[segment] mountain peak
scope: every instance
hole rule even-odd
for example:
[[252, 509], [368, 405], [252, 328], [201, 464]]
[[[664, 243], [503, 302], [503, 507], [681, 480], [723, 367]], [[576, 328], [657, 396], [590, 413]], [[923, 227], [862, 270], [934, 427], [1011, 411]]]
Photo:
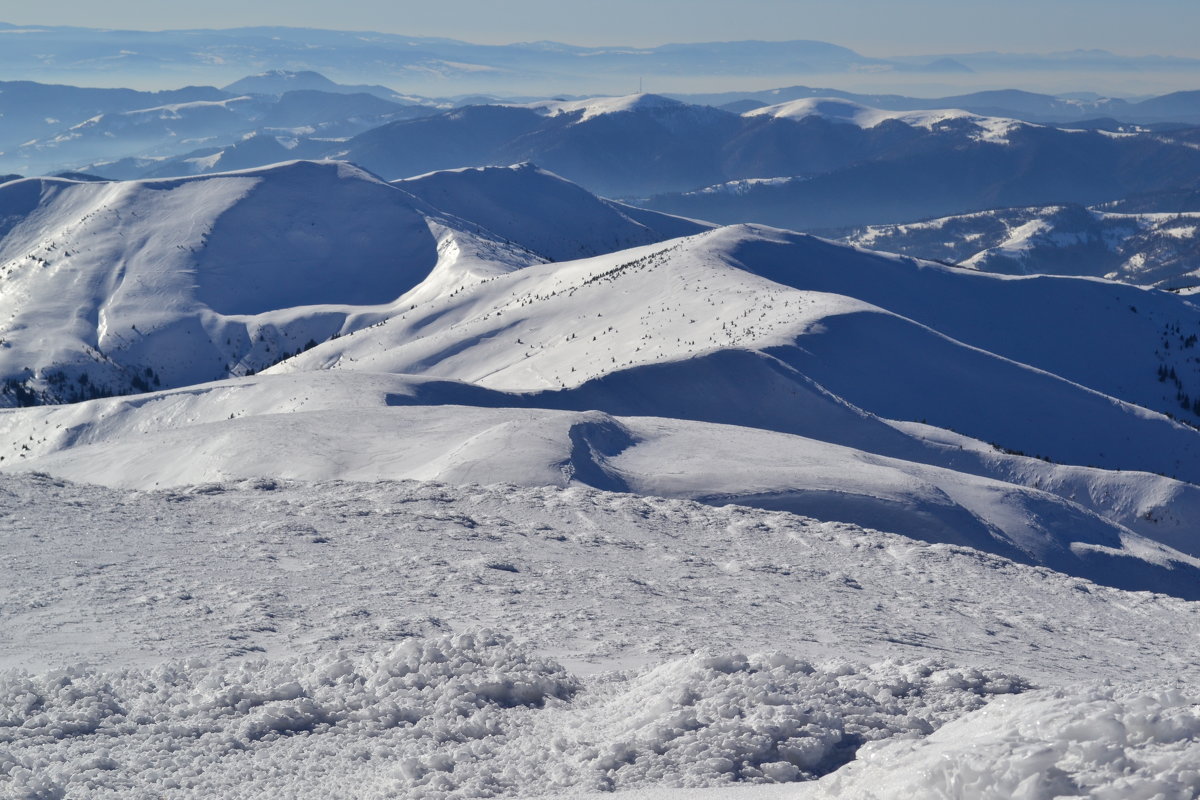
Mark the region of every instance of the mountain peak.
[[265, 72], [245, 77], [224, 87], [224, 91], [236, 94], [262, 94], [277, 95], [289, 91], [306, 90], [335, 91], [339, 88], [337, 84], [318, 72], [308, 70], [300, 71], [278, 70], [270, 70]]
[[598, 97], [566, 102], [554, 101], [533, 104], [531, 106], [552, 116], [581, 113], [580, 122], [587, 121], [596, 117], [612, 114], [639, 111], [649, 111], [685, 108], [688, 104], [656, 94], [640, 93], [623, 96], [609, 97]]

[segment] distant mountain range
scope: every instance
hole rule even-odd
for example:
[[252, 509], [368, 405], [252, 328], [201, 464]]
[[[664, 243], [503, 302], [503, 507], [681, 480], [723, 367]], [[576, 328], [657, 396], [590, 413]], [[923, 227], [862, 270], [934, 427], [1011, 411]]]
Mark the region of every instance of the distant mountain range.
[[[1152, 134], [1187, 147], [1196, 143], [1187, 124], [1200, 124], [1200, 93], [1178, 93], [1136, 103], [1100, 98], [1083, 100], [1020, 92], [987, 92], [928, 100], [889, 95], [862, 95], [800, 87], [763, 92], [688, 96], [683, 104], [692, 108], [687, 147], [664, 141], [660, 123], [626, 118], [611, 140], [578, 141], [597, 132], [595, 125], [564, 128], [571, 111], [589, 106], [620, 108], [650, 116], [676, 113], [667, 135], [684, 123], [679, 107], [656, 95], [634, 107], [618, 98], [571, 98], [507, 101], [492, 97], [434, 98], [403, 95], [379, 85], [340, 85], [317, 73], [275, 70], [243, 78], [225, 87], [188, 87], [170, 92], [88, 89], [21, 82], [0, 83], [0, 110], [8, 124], [0, 132], [0, 172], [27, 175], [87, 172], [114, 178], [160, 177], [253, 167], [288, 158], [350, 157], [393, 178], [440, 168], [531, 160], [546, 164], [604, 194], [626, 196], [692, 191], [732, 180], [811, 176], [859, 162], [892, 156], [896, 145], [911, 139], [897, 123], [931, 130], [931, 125], [913, 120], [970, 116], [1014, 121], [1044, 121], [1067, 127], [1123, 134]], [[868, 138], [838, 127], [823, 133], [810, 123], [805, 131], [736, 119], [763, 115], [764, 104], [791, 111], [770, 116], [811, 123], [813, 117], [835, 122], [853, 121], [845, 110], [857, 106], [871, 119]], [[416, 127], [382, 129], [345, 146], [336, 143], [390, 122], [412, 120], [471, 105], [494, 107], [457, 114]], [[1045, 195], [1015, 202], [1112, 201], [1117, 197], [1074, 197]], [[1132, 191], [1149, 193], [1164, 188], [1151, 179]], [[646, 153], [656, 149], [669, 158], [649, 165]], [[926, 209], [931, 215], [980, 207], [972, 203], [954, 209]], [[421, 141], [434, 130], [444, 141]], [[420, 152], [397, 151], [420, 143]], [[478, 134], [471, 131], [482, 124], [492, 129]]]
[[936, 54], [892, 58], [868, 56], [834, 44], [809, 40], [681, 43], [649, 47], [583, 47], [553, 42], [481, 45], [447, 39], [364, 32], [272, 27], [212, 30], [130, 31], [52, 26], [22, 26], [0, 23], [6, 46], [0, 52], [0, 66], [6, 74], [36, 79], [74, 80], [101, 75], [124, 85], [172, 74], [197, 76], [220, 83], [264, 67], [327, 72], [349, 81], [395, 85], [407, 92], [447, 94], [465, 91], [562, 90], [595, 92], [623, 79], [633, 87], [639, 76], [674, 80], [720, 77], [770, 77], [871, 72], [937, 76], [1000, 72], [1086, 72], [1093, 73], [1200, 72], [1200, 59], [1125, 56], [1097, 50], [1041, 54], [986, 53]]
[[[299, 137], [330, 138], [350, 136], [392, 120], [417, 116], [437, 111], [375, 87], [341, 87], [318, 77], [294, 74], [292, 80], [277, 74], [250, 77], [241, 82], [260, 91], [252, 94], [206, 87], [190, 87], [170, 92], [140, 92], [55, 86], [20, 82], [0, 83], [0, 111], [6, 124], [0, 132], [0, 163], [16, 174], [38, 175], [73, 169], [95, 162], [134, 157], [147, 164], [211, 145], [230, 146], [253, 134], [274, 135], [286, 141]], [[373, 90], [369, 92], [349, 91], [360, 88]]]
[[[956, 108], [911, 109], [911, 98], [881, 97], [874, 107], [846, 97], [803, 97], [740, 112], [653, 95], [564, 99], [503, 103], [486, 98], [434, 99], [397, 95], [380, 86], [341, 86], [318, 74], [275, 71], [245, 78], [230, 87], [256, 90], [250, 95], [194, 86], [171, 93], [145, 93], [20, 83], [0, 84], [0, 108], [11, 122], [0, 167], [12, 175], [62, 172], [119, 179], [164, 178], [252, 168], [295, 158], [349, 160], [389, 180], [451, 168], [534, 162], [605, 196], [625, 198], [659, 211], [723, 223], [756, 222], [822, 232], [850, 226], [897, 224], [997, 208], [1123, 203], [1107, 210], [1140, 213], [1189, 211], [1200, 179], [1200, 129], [1176, 123], [1140, 124], [1096, 121], [1050, 125]], [[1003, 100], [1032, 110], [1048, 101], [1064, 107], [1076, 102], [1019, 93], [994, 93], [973, 98], [978, 109]], [[1187, 96], [1179, 95], [1141, 104], [1168, 110], [1186, 107]], [[70, 125], [52, 114], [88, 113], [112, 108]], [[810, 89], [759, 94], [774, 99]]]
[[389, 179], [460, 166], [534, 162], [606, 196], [630, 198], [657, 210], [725, 223], [752, 221], [799, 229], [910, 221], [969, 210], [1051, 203], [1097, 203], [1117, 200], [1135, 193], [1158, 192], [1200, 179], [1200, 152], [1179, 136], [1152, 133], [1116, 134], [1106, 130], [1068, 130], [947, 109], [915, 112], [888, 112], [837, 99], [801, 100], [739, 114], [649, 95], [507, 105], [468, 106], [440, 112], [412, 110], [422, 116], [384, 124], [343, 141], [300, 137], [261, 136], [228, 146], [201, 149], [174, 159], [90, 164], [85, 171], [118, 177], [167, 176], [246, 168], [287, 157], [347, 159]]

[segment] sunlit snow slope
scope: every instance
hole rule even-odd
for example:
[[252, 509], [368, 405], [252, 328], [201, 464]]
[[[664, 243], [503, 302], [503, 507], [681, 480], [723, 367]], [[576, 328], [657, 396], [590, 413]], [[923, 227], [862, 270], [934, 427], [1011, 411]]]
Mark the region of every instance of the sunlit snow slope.
[[455, 202], [476, 213], [466, 222], [348, 164], [329, 162], [294, 162], [247, 172], [171, 180], [86, 183], [57, 179], [27, 179], [0, 186], [0, 338], [0, 390], [8, 403], [59, 402], [162, 386], [176, 386], [253, 372], [317, 343], [384, 319], [399, 298], [423, 282], [440, 292], [485, 275], [563, 256], [565, 245], [546, 236], [536, 216], [507, 198], [567, 196], [579, 227], [591, 236], [571, 240], [588, 255], [699, 230], [702, 226], [648, 212], [626, 214], [548, 173], [529, 168], [487, 170], [455, 195]]

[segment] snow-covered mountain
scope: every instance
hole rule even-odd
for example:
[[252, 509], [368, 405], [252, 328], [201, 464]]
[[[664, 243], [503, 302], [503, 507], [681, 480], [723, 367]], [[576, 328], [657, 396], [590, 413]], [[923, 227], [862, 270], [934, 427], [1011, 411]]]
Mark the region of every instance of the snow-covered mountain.
[[[1200, 311], [1175, 295], [1076, 278], [1011, 278], [869, 252], [755, 225], [716, 229], [611, 203], [534, 167], [457, 170], [387, 184], [346, 164], [297, 162], [257, 171], [169, 181], [90, 183], [26, 180], [0, 187], [8, 221], [0, 251], [7, 274], [0, 365], [11, 404], [59, 402], [178, 386], [166, 395], [5, 412], [4, 465], [129, 486], [192, 482], [262, 472], [311, 479], [347, 477], [582, 483], [600, 488], [782, 508], [980, 548], [1122, 586], [1160, 588], [1191, 597], [1200, 550], [1193, 539], [1200, 432], [1172, 418], [1195, 422], [1200, 376], [1188, 354]], [[248, 383], [198, 384], [266, 371]], [[293, 439], [308, 457], [266, 443]], [[172, 467], [173, 453], [208, 453]], [[687, 461], [693, 453], [722, 454], [718, 461]]]
[[[739, 114], [650, 94], [435, 108], [401, 96], [396, 103], [372, 94], [350, 94], [304, 89], [276, 95], [257, 94], [173, 103], [100, 114], [13, 147], [0, 162], [6, 171], [23, 174], [77, 170], [118, 179], [172, 177], [252, 168], [288, 159], [327, 158], [352, 161], [388, 179], [463, 167], [535, 162], [604, 196], [651, 198], [640, 203], [663, 211], [727, 223], [749, 221], [807, 230], [915, 220], [990, 208], [1055, 203], [1100, 203], [1194, 186], [1200, 179], [1200, 156], [1188, 131], [1067, 130], [949, 108], [889, 110], [837, 97], [795, 99]], [[262, 89], [325, 83], [288, 74], [266, 78]]]
[[1005, 274], [1050, 274], [1089, 275], [1128, 283], [1170, 289], [1190, 289], [1200, 285], [1200, 213], [1118, 213], [1075, 206], [1053, 206], [988, 211], [909, 224], [867, 227], [845, 234], [844, 241], [855, 245], [953, 263], [962, 267]]
[[739, 117], [713, 108], [689, 105], [654, 95], [635, 95], [627, 97], [511, 105], [467, 106], [422, 119], [393, 123], [371, 130], [329, 150], [327, 156], [348, 159], [392, 179], [419, 173], [468, 165], [485, 165], [533, 161], [602, 195], [619, 197], [646, 194], [664, 187], [690, 187], [706, 183], [723, 174], [721, 148], [743, 126]]
[[749, 221], [799, 228], [913, 220], [938, 214], [1045, 201], [1094, 203], [1185, 184], [1200, 176], [1200, 155], [1189, 143], [1149, 133], [1116, 134], [1100, 130], [1067, 130], [950, 109], [887, 111], [837, 98], [810, 98], [752, 110], [742, 116], [651, 96], [516, 105], [467, 107], [420, 119], [387, 124], [332, 149], [325, 155], [354, 161], [388, 177], [460, 165], [535, 161], [601, 194], [622, 197], [656, 194], [647, 204], [660, 210], [727, 223]]
[[888, 111], [837, 97], [800, 99], [744, 112], [744, 120], [791, 124], [785, 128], [765, 128], [759, 133], [785, 134], [789, 146], [802, 142], [809, 148], [807, 169], [784, 169], [788, 161], [761, 159], [756, 170], [702, 188], [664, 193], [643, 203], [655, 209], [728, 223], [749, 221], [807, 230], [855, 226], [871, 221], [897, 223], [993, 208], [1055, 203], [1093, 204], [1194, 184], [1197, 151], [1186, 142], [1148, 132], [1115, 133], [1107, 130], [1058, 128], [950, 109]]
[[[565, 243], [548, 234], [535, 217], [515, 218], [511, 197], [561, 198], [577, 224], [572, 255], [590, 255], [701, 230], [704, 226], [606, 203], [547, 173], [519, 167], [506, 180], [488, 178], [499, 170], [482, 171], [476, 188], [464, 187], [457, 197], [458, 210], [479, 209], [469, 221], [442, 212], [408, 192], [344, 163], [293, 162], [254, 171], [201, 178], [135, 182], [79, 182], [61, 179], [27, 179], [0, 185], [0, 268], [6, 285], [0, 301], [7, 319], [0, 369], [8, 402], [63, 401], [160, 386], [178, 386], [256, 371], [305, 347], [386, 318], [397, 299], [423, 282], [445, 291], [477, 276], [564, 256]], [[432, 194], [436, 178], [414, 181]], [[503, 234], [489, 231], [489, 212]], [[501, 188], [506, 195], [471, 198]]]
[[952, 125], [964, 123], [976, 130], [972, 135], [979, 141], [1008, 143], [1007, 133], [1022, 124], [1019, 120], [982, 116], [958, 109], [888, 111], [837, 98], [806, 98], [755, 109], [745, 113], [746, 118], [767, 117], [798, 121], [813, 118], [845, 123], [861, 129], [874, 128], [888, 121], [897, 121], [907, 126], [932, 131]]

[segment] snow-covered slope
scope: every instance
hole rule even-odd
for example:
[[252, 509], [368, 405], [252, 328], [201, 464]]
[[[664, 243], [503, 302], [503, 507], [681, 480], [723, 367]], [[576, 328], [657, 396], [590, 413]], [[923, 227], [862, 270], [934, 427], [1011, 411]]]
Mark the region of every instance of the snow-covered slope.
[[1114, 213], [1074, 206], [1052, 206], [987, 211], [903, 225], [872, 226], [850, 232], [842, 240], [855, 245], [955, 263], [971, 269], [1008, 274], [1055, 274], [1088, 275], [1140, 285], [1171, 289], [1188, 289], [1200, 285], [1200, 213]]
[[397, 186], [422, 199], [434, 207], [465, 220], [483, 221], [490, 233], [516, 242], [554, 261], [572, 260], [697, 233], [711, 226], [598, 198], [580, 187], [528, 163], [511, 167], [483, 167], [441, 171], [392, 182]]
[[[1195, 416], [1177, 397], [1200, 393], [1200, 374], [1184, 349], [1163, 347], [1200, 329], [1200, 310], [1176, 296], [1095, 280], [995, 276], [849, 248], [815, 238], [751, 225], [714, 229], [600, 200], [531, 166], [463, 170], [388, 184], [345, 164], [296, 162], [264, 170], [174, 181], [88, 184], [27, 181], [7, 185], [11, 226], [0, 244], [11, 277], [0, 301], [11, 316], [0, 353], [10, 403], [51, 402], [195, 384], [265, 370], [288, 381], [221, 385], [156, 396], [2, 415], [4, 465], [135, 487], [269, 473], [306, 479], [410, 477], [453, 481], [517, 480], [530, 486], [574, 481], [601, 488], [784, 508], [941, 541], [958, 542], [1123, 586], [1191, 593], [1200, 432], [1165, 415]], [[412, 378], [358, 380], [357, 372], [417, 376]], [[574, 252], [605, 254], [567, 262]]]
[[87, 184], [36, 178], [4, 185], [0, 192], [6, 222], [0, 242], [0, 266], [6, 289], [0, 297], [5, 343], [0, 362], [10, 402], [41, 392], [59, 400], [157, 385], [177, 386], [258, 369], [303, 346], [353, 328], [350, 306], [388, 303], [424, 279], [438, 261], [437, 240], [425, 218], [402, 193], [348, 165], [296, 163], [256, 172], [190, 180]]
[[1061, 278], [1011, 279], [844, 248], [822, 240], [753, 226], [726, 228], [689, 238], [582, 261], [531, 267], [396, 314], [366, 337], [336, 341], [301, 356], [279, 369], [335, 368], [419, 374], [461, 380], [505, 391], [548, 392], [546, 403], [566, 390], [605, 410], [748, 424], [807, 435], [829, 430], [794, 408], [796, 394], [825, 406], [828, 392], [885, 418], [925, 421], [1015, 450], [1068, 463], [1161, 472], [1192, 481], [1200, 477], [1200, 465], [1188, 445], [1198, 433], [1162, 415], [1177, 408], [1174, 386], [1158, 380], [1158, 369], [1169, 361], [1189, 393], [1200, 379], [1192, 363], [1160, 351], [1164, 331], [1200, 329], [1200, 310], [1176, 297], [1111, 283]]
[[[424, 293], [451, 291], [461, 282], [565, 255], [568, 245], [537, 222], [549, 196], [574, 204], [577, 229], [589, 233], [579, 244], [589, 255], [704, 228], [685, 221], [604, 203], [560, 179], [534, 169], [492, 170], [475, 176], [446, 199], [457, 213], [445, 212], [344, 162], [294, 162], [256, 170], [191, 179], [88, 183], [54, 179], [29, 179], [0, 186], [0, 269], [5, 285], [0, 297], [0, 377], [7, 402], [60, 401], [161, 386], [177, 386], [256, 371], [308, 346], [382, 320], [400, 297], [424, 282]], [[413, 183], [434, 196], [441, 179], [431, 176]]]
[[[814, 781], [805, 796], [1012, 796], [1196, 794], [1200, 453], [1197, 343], [1200, 309], [1182, 297], [1094, 278], [998, 275], [877, 253], [757, 225], [715, 228], [603, 201], [534, 166], [459, 170], [389, 183], [348, 164], [299, 162], [209, 177], [123, 183], [28, 180], [0, 185], [0, 374], [9, 403], [44, 403], [0, 412], [0, 794], [22, 797], [481, 797]], [[615, 107], [584, 122], [585, 108], [546, 117], [577, 129], [639, 113]]]
[[[1070, 469], [1007, 455], [988, 468], [986, 447], [971, 441], [958, 462], [977, 460], [976, 474], [918, 460], [937, 461], [939, 453], [912, 440], [910, 459], [875, 454], [821, 439], [727, 425], [534, 408], [529, 399], [453, 382], [338, 371], [260, 376], [156, 394], [0, 414], [0, 463], [18, 471], [44, 471], [71, 479], [132, 488], [161, 488], [263, 476], [308, 480], [433, 480], [456, 484], [509, 482], [529, 486], [578, 484], [645, 495], [692, 498], [715, 504], [734, 502], [860, 524], [925, 540], [971, 546], [1113, 585], [1193, 596], [1200, 573], [1200, 545], [1187, 521], [1200, 511], [1200, 488], [1156, 476]], [[1048, 487], [1040, 490], [1009, 477], [1023, 467]], [[1120, 491], [1121, 502], [1097, 502], [1098, 491]], [[880, 424], [895, 441], [903, 438]]]
[[[532, 213], [501, 215], [494, 200], [520, 184], [569, 198], [578, 190], [543, 172], [524, 167], [427, 176], [413, 181], [435, 203], [441, 190], [457, 211], [497, 220], [495, 239], [444, 239], [427, 278], [395, 300], [371, 306], [281, 306], [297, 287], [230, 293], [228, 303], [262, 299], [261, 307], [226, 310], [239, 325], [258, 317], [309, 326], [329, 315], [352, 328], [268, 369], [288, 381], [223, 384], [137, 400], [119, 400], [3, 415], [5, 465], [136, 487], [265, 474], [308, 479], [410, 477], [450, 481], [515, 480], [531, 485], [576, 481], [601, 488], [784, 508], [941, 541], [959, 542], [1119, 585], [1191, 593], [1193, 556], [1200, 433], [1151, 409], [1170, 406], [1158, 374], [1162, 331], [1200, 327], [1200, 312], [1178, 297], [1095, 280], [999, 277], [871, 253], [763, 227], [727, 228], [578, 261], [547, 263], [512, 239], [555, 253]], [[434, 240], [433, 228], [413, 195], [360, 175], [361, 191], [395, 202], [414, 218], [414, 241]], [[618, 207], [592, 199], [579, 205], [618, 237], [648, 233]], [[184, 362], [194, 346], [139, 323], [137, 331]], [[1180, 383], [1198, 378], [1181, 359], [1170, 362]], [[201, 321], [226, 308], [209, 291]], [[423, 376], [419, 379], [362, 378], [363, 372]], [[604, 410], [615, 418], [562, 413]], [[242, 287], [231, 271], [223, 286]]]
[[655, 121], [675, 130], [683, 135], [703, 129], [709, 124], [725, 121], [729, 117], [726, 112], [703, 105], [695, 105], [655, 94], [641, 93], [632, 95], [609, 97], [605, 96], [567, 101], [542, 101], [521, 106], [551, 116], [566, 116], [572, 124], [582, 124], [598, 118], [614, 115], [628, 115], [629, 120], [637, 116]]

